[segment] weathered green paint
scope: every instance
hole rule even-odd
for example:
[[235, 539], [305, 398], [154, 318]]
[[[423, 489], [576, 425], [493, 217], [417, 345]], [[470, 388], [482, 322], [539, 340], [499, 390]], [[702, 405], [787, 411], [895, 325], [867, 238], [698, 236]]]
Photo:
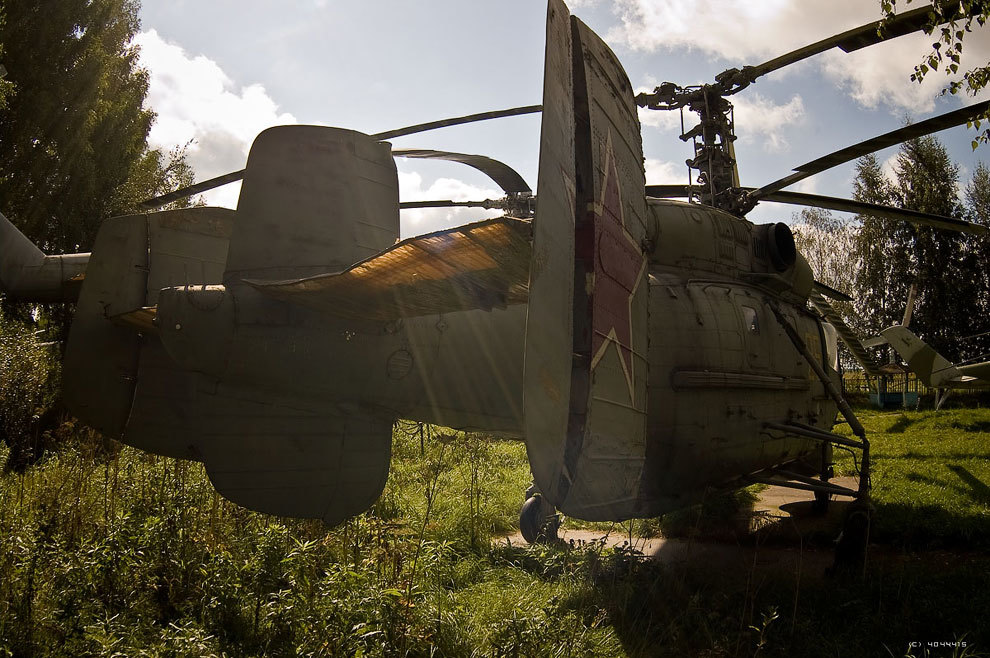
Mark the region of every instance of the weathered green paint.
[[[828, 430], [836, 417], [836, 406], [773, 316], [774, 304], [835, 381], [824, 324], [806, 308], [813, 281], [805, 259], [788, 250], [789, 233], [781, 225], [757, 226], [716, 209], [645, 198], [641, 146], [631, 87], [615, 55], [558, 0], [550, 0], [539, 193], [529, 262], [529, 301], [501, 308], [480, 300], [448, 314], [420, 311], [413, 317], [344, 317], [325, 305], [297, 303], [273, 295], [274, 283], [329, 276], [391, 248], [398, 235], [398, 185], [388, 145], [354, 131], [317, 126], [285, 126], [266, 130], [251, 149], [237, 211], [194, 209], [107, 220], [86, 269], [65, 369], [66, 400], [80, 419], [132, 445], [161, 454], [201, 460], [219, 492], [237, 503], [265, 512], [337, 522], [369, 507], [380, 493], [387, 477], [392, 421], [405, 418], [525, 439], [537, 485], [566, 513], [590, 520], [655, 515], [692, 503], [710, 486], [737, 486], [746, 475], [821, 453], [818, 442], [779, 429], [796, 422]], [[56, 294], [64, 282], [38, 273], [39, 257], [2, 222], [4, 286], [15, 280], [25, 297]], [[155, 327], [142, 329], [132, 318], [156, 304]], [[465, 287], [472, 285], [473, 266], [458, 266]]]

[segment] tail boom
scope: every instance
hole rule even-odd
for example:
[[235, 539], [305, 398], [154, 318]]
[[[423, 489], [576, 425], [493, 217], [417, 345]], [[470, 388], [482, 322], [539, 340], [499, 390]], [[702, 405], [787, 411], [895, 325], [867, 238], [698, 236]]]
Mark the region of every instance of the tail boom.
[[19, 301], [43, 303], [54, 302], [73, 302], [77, 300], [90, 255], [89, 253], [82, 253], [51, 256], [45, 254], [25, 236], [4, 216], [0, 213], [0, 291]]

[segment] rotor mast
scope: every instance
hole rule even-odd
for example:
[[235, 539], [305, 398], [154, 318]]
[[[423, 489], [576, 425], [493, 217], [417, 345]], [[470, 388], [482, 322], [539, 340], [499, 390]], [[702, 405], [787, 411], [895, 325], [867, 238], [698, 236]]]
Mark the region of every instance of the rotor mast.
[[[745, 194], [738, 193], [740, 185], [733, 144], [735, 140], [733, 106], [726, 98], [723, 84], [682, 87], [666, 81], [651, 94], [641, 93], [635, 99], [639, 106], [656, 110], [669, 110], [686, 108], [698, 115], [700, 122], [679, 137], [683, 141], [693, 140], [694, 157], [685, 162], [692, 172], [692, 197], [704, 204], [720, 208], [741, 217], [752, 208]], [[699, 185], [693, 188], [694, 181]]]

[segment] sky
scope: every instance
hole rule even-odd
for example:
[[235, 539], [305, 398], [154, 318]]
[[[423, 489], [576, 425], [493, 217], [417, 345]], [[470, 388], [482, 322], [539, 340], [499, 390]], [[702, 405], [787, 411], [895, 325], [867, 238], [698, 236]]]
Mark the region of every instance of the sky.
[[[362, 3], [339, 0], [143, 0], [140, 63], [151, 72], [147, 105], [158, 114], [149, 138], [152, 146], [168, 149], [185, 144], [198, 181], [243, 168], [252, 139], [268, 126], [295, 123], [330, 125], [372, 133], [436, 119], [541, 103], [546, 3], [539, 0], [429, 0], [378, 0]], [[735, 96], [736, 150], [742, 184], [757, 187], [787, 175], [794, 167], [851, 144], [984, 98], [937, 96], [945, 79], [940, 71], [920, 85], [909, 80], [913, 67], [931, 49], [932, 37], [917, 33], [848, 55], [836, 49], [767, 76]], [[572, 0], [569, 8], [611, 45], [637, 91], [650, 91], [663, 80], [685, 85], [708, 83], [723, 69], [757, 63], [880, 17], [876, 0]], [[511, 165], [536, 189], [540, 120], [537, 114], [447, 128], [394, 139], [395, 148], [429, 148], [487, 155]], [[400, 200], [498, 198], [501, 194], [493, 181], [461, 164], [399, 159]], [[691, 146], [680, 141], [680, 113], [640, 110], [648, 183], [686, 183]], [[403, 210], [402, 237], [450, 227], [498, 213], [474, 209]], [[938, 134], [958, 164], [963, 187], [980, 159], [990, 163], [990, 146], [970, 147], [975, 132], [962, 126]], [[854, 170], [851, 163], [809, 178], [789, 190], [850, 197]], [[966, 37], [963, 65], [990, 61], [990, 28], [980, 28]], [[753, 222], [790, 221], [797, 207], [763, 202], [748, 216]], [[207, 193], [209, 204], [235, 207], [239, 183]], [[877, 154], [892, 165], [896, 147]], [[685, 114], [687, 128], [697, 122]]]

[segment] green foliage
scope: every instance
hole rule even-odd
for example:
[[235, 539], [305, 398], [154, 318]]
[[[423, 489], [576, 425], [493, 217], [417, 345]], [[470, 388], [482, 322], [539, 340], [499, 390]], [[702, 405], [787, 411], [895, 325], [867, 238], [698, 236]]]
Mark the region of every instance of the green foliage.
[[[961, 355], [959, 338], [990, 331], [990, 317], [983, 310], [990, 299], [990, 282], [985, 259], [990, 250], [990, 239], [861, 215], [859, 229], [855, 235], [855, 285], [856, 309], [852, 323], [863, 334], [874, 335], [891, 324], [902, 322], [911, 285], [916, 285], [917, 295], [910, 327], [948, 359], [957, 360]], [[968, 188], [969, 210], [957, 199], [958, 166], [951, 161], [944, 146], [934, 137], [923, 137], [903, 143], [894, 166], [895, 181], [888, 181], [876, 156], [866, 156], [858, 161], [854, 195], [857, 200], [894, 206], [956, 218], [971, 217], [978, 221], [982, 196], [990, 195], [990, 177], [985, 172], [974, 177]]]
[[[903, 222], [895, 222], [862, 214], [859, 218], [861, 225], [857, 232], [854, 251], [858, 265], [855, 271], [854, 285], [856, 304], [856, 315], [860, 320], [855, 328], [867, 335], [875, 335], [882, 329], [901, 320], [910, 285], [908, 252], [903, 245], [910, 237], [912, 229]], [[856, 200], [875, 204], [894, 205], [895, 190], [883, 173], [881, 164], [875, 155], [870, 154], [857, 161], [853, 195]]]
[[815, 275], [816, 280], [841, 291], [848, 291], [852, 289], [851, 275], [855, 270], [855, 226], [848, 221], [834, 216], [830, 211], [816, 208], [806, 208], [791, 216], [796, 249], [808, 260]]
[[[976, 29], [985, 27], [990, 15], [990, 3], [985, 0], [962, 0], [948, 3], [937, 2], [932, 3], [923, 31], [927, 34], [936, 38], [929, 53], [921, 58], [910, 77], [911, 81], [921, 83], [930, 73], [939, 71], [940, 65], [948, 81], [942, 91], [943, 95], [964, 93], [971, 96], [979, 94], [990, 79], [990, 61], [985, 65], [977, 65], [960, 75], [961, 56], [965, 37]], [[880, 7], [883, 13], [883, 20], [878, 31], [882, 35], [885, 29], [885, 23], [892, 19], [897, 9], [896, 0], [880, 0]], [[981, 143], [990, 142], [990, 128], [985, 128], [972, 142], [974, 150]], [[979, 131], [982, 124], [990, 119], [990, 110], [968, 124]], [[953, 15], [961, 16], [955, 20], [947, 21]], [[963, 10], [961, 14], [952, 13], [959, 9]], [[906, 4], [910, 4], [912, 0], [906, 0]]]
[[[976, 323], [971, 333], [958, 337], [962, 340], [960, 357], [969, 358], [990, 353], [990, 268], [985, 265], [990, 262], [990, 234], [982, 236], [965, 236], [967, 258], [978, 265], [973, 270], [974, 278], [978, 282], [976, 294], [970, 301], [970, 306], [967, 312]], [[964, 191], [967, 207], [967, 220], [990, 227], [990, 170], [982, 162], [977, 165], [970, 182]]]
[[[0, 42], [0, 72], [0, 112], [6, 108], [7, 98], [11, 93], [13, 89], [13, 83], [6, 79], [6, 68], [3, 64], [4, 58], [4, 53], [3, 44]], [[0, 6], [0, 31], [2, 31], [5, 20], [3, 15], [2, 6]]]
[[19, 655], [430, 655], [468, 655], [481, 645], [487, 655], [531, 655], [532, 648], [564, 641], [556, 655], [614, 655], [618, 648], [608, 631], [585, 623], [585, 618], [546, 601], [566, 585], [536, 586], [512, 566], [495, 566], [489, 557], [492, 532], [512, 528], [528, 475], [523, 445], [424, 428], [421, 455], [418, 424], [402, 424], [395, 433], [395, 466], [384, 496], [371, 512], [331, 530], [316, 522], [284, 522], [231, 505], [216, 495], [199, 464], [160, 458], [124, 448], [98, 461], [90, 456], [95, 447], [85, 441], [70, 442], [35, 468], [0, 479], [0, 650]]
[[37, 459], [48, 445], [53, 444], [62, 427], [57, 401], [60, 369], [59, 363], [52, 353], [52, 346], [39, 344], [34, 325], [7, 318], [0, 313], [0, 381], [0, 442], [6, 443], [10, 450], [4, 465], [5, 470], [20, 469]]
[[[384, 497], [370, 512], [330, 530], [316, 522], [279, 520], [231, 505], [216, 495], [199, 464], [157, 457], [124, 447], [107, 453], [91, 437], [69, 442], [29, 471], [0, 476], [0, 655], [201, 656], [269, 655], [358, 656], [574, 656], [885, 655], [884, 646], [903, 653], [911, 640], [964, 638], [977, 648], [986, 646], [983, 612], [990, 604], [990, 569], [974, 555], [945, 565], [939, 552], [937, 569], [919, 568], [917, 561], [878, 559], [864, 582], [797, 580], [791, 571], [749, 562], [741, 570], [727, 570], [705, 561], [680, 565], [648, 560], [628, 548], [491, 545], [492, 533], [513, 527], [529, 475], [523, 445], [424, 426], [402, 422], [394, 433], [394, 465]], [[907, 461], [898, 458], [924, 450], [986, 482], [986, 439], [977, 432], [990, 428], [987, 411], [931, 416], [920, 414], [867, 416], [878, 464], [874, 481], [881, 513], [886, 500], [952, 506], [967, 494], [957, 487], [938, 499], [888, 465]], [[951, 538], [979, 508], [970, 502], [951, 515], [957, 529], [928, 525]], [[948, 478], [926, 458], [915, 467], [935, 478]], [[901, 515], [895, 536], [914, 522]], [[975, 457], [946, 458], [968, 449]], [[966, 540], [981, 547], [977, 533]]]
[[45, 251], [66, 252], [87, 251], [103, 218], [132, 211], [136, 202], [191, 178], [182, 150], [169, 154], [147, 150], [146, 139], [155, 114], [143, 107], [148, 85], [148, 74], [137, 67], [137, 50], [130, 42], [139, 27], [137, 0], [45, 0], [41, 2], [14, 2], [0, 0], [0, 47], [8, 75], [0, 117], [0, 192], [4, 214]]

